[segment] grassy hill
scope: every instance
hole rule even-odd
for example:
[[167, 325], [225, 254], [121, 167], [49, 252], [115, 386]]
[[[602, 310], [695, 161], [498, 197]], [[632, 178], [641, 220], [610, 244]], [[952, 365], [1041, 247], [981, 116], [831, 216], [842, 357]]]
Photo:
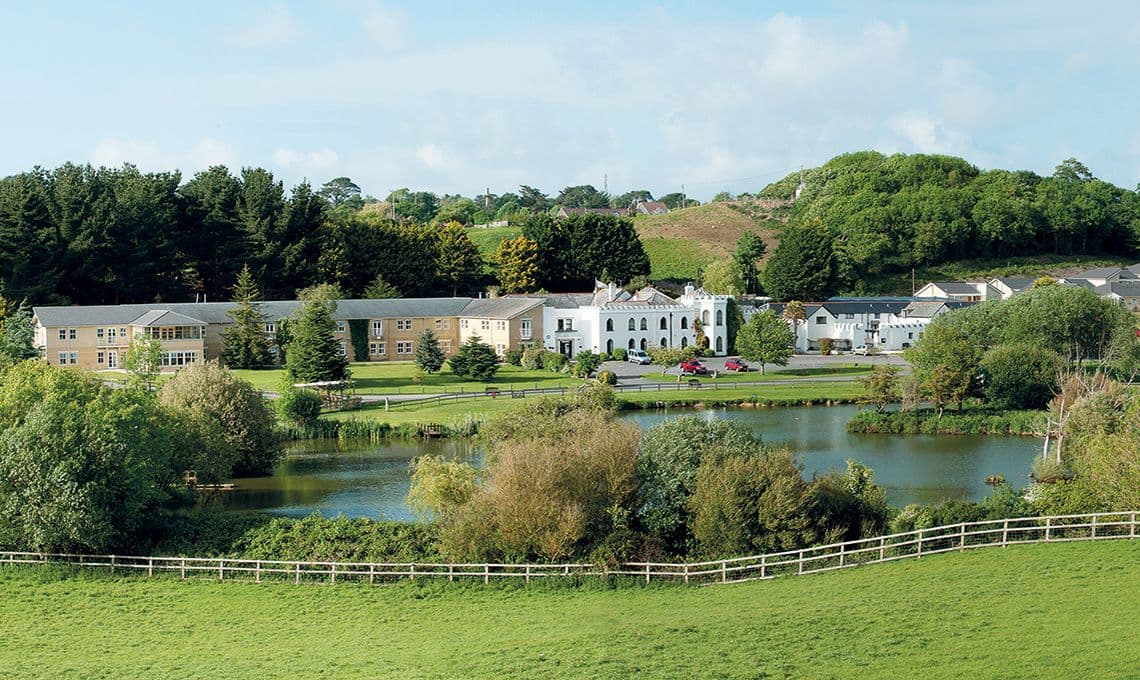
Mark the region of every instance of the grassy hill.
[[47, 568], [0, 567], [0, 675], [19, 677], [572, 677], [971, 677], [1133, 677], [1140, 666], [1140, 646], [1135, 645], [1135, 623], [1140, 617], [1140, 540], [1012, 547], [938, 556], [823, 575], [714, 587], [582, 585], [483, 586], [420, 581], [385, 587], [264, 584], [69, 575]]
[[714, 203], [672, 211], [668, 214], [648, 216], [640, 215], [635, 218], [635, 226], [651, 260], [651, 280], [672, 279], [685, 280], [695, 278], [698, 270], [714, 260], [731, 256], [742, 233], [747, 230], [755, 231], [765, 242], [770, 253], [777, 243], [776, 231], [787, 218], [787, 206], [779, 201], [744, 201], [746, 202]]

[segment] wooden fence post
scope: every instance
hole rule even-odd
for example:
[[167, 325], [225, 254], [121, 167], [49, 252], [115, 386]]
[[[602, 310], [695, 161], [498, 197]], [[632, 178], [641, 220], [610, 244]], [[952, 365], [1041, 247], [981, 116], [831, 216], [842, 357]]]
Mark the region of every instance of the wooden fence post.
[[727, 581], [727, 560], [723, 560], [721, 566], [721, 582], [724, 583]]
[[335, 585], [336, 581], [336, 563], [334, 562], [331, 567], [330, 574], [330, 583]]
[[645, 572], [646, 570], [645, 577], [646, 583], [649, 583], [651, 579], [651, 574], [650, 572], [651, 568], [648, 562], [645, 566]]
[[923, 533], [924, 530], [920, 529], [917, 534], [917, 556], [921, 557], [922, 553]]
[[689, 583], [689, 564], [686, 562], [684, 565], [684, 581], [686, 584]]
[[1051, 539], [1051, 517], [1046, 517], [1045, 538], [1045, 542], [1049, 542]]
[[804, 552], [802, 549], [798, 554], [798, 568], [797, 575], [802, 575], [803, 569]]
[[840, 555], [839, 566], [841, 567], [845, 566], [845, 544], [840, 544]]
[[1136, 529], [1137, 517], [1136, 513], [1132, 513], [1130, 517], [1130, 539], [1136, 538]]
[[260, 584], [261, 580], [261, 562], [262, 561], [258, 560], [255, 565], [255, 582]]
[[965, 524], [964, 522], [960, 524], [959, 547], [959, 552], [963, 552], [965, 547], [966, 531]]
[[1097, 534], [1096, 536], [1097, 528], [1097, 515], [1092, 515], [1091, 528], [1091, 538], [1096, 540]]
[[180, 563], [180, 578], [185, 581], [186, 575], [186, 561], [183, 556]]
[[224, 559], [219, 558], [219, 579], [220, 581], [224, 580]]
[[416, 573], [415, 572], [415, 564], [414, 562], [410, 564], [410, 580], [414, 581]]
[[531, 565], [528, 563], [525, 568], [525, 583], [529, 583], [531, 579]]
[[761, 578], [766, 578], [766, 555], [761, 555], [761, 570], [760, 572]]
[[116, 557], [115, 555], [111, 555], [111, 572], [112, 576], [115, 572], [116, 564]]
[[[489, 563], [484, 563], [484, 582], [485, 584], [489, 583], [490, 567]], [[568, 566], [567, 569], [568, 572]]]
[[369, 563], [369, 582], [370, 586], [374, 585], [375, 569], [375, 564]]
[[153, 558], [148, 558], [148, 577], [153, 577]]
[[879, 542], [879, 560], [881, 561], [885, 559], [885, 537], [880, 537]]
[[1009, 520], [1007, 519], [1003, 521], [1002, 542], [1002, 547], [1006, 547], [1008, 544], [1008, 536]]
[[295, 563], [295, 584], [300, 584], [300, 563], [299, 561]]
[[449, 563], [448, 568], [448, 578], [449, 582], [454, 581], [454, 565]]

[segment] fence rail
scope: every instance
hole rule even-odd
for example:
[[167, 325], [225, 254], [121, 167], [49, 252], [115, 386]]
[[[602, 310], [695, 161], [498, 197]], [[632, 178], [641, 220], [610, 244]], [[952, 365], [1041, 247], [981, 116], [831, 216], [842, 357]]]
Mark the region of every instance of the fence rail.
[[373, 584], [420, 578], [460, 580], [524, 579], [617, 576], [688, 583], [730, 583], [816, 573], [943, 553], [1020, 544], [1140, 538], [1140, 511], [1018, 518], [961, 523], [782, 552], [718, 560], [680, 563], [630, 562], [612, 566], [583, 563], [537, 564], [485, 563], [375, 563], [146, 556], [93, 555], [60, 553], [0, 552], [0, 565], [59, 564], [85, 568], [108, 569], [113, 573], [156, 575], [176, 574], [183, 579], [194, 577], [290, 581], [294, 583], [355, 581]]

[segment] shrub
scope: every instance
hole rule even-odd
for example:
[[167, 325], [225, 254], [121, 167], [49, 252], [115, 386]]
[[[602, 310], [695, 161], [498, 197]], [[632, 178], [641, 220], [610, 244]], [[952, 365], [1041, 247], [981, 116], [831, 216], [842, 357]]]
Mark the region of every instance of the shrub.
[[184, 367], [159, 390], [159, 401], [165, 408], [183, 412], [205, 429], [217, 429], [225, 441], [235, 452], [234, 471], [241, 474], [268, 474], [283, 454], [280, 438], [275, 430], [273, 417], [268, 406], [257, 390], [215, 362], [201, 362]]
[[610, 353], [614, 361], [620, 361], [624, 362], [627, 358], [627, 351], [623, 348], [616, 348]]
[[559, 372], [568, 364], [568, 360], [566, 356], [555, 352], [544, 352], [541, 357], [541, 365], [544, 370], [555, 372]]
[[1043, 409], [1052, 397], [1057, 385], [1058, 376], [1064, 363], [1058, 354], [1043, 347], [1027, 345], [1003, 345], [990, 349], [981, 360], [981, 370], [984, 380], [983, 392], [987, 401], [996, 408], [1011, 409]]
[[504, 358], [506, 363], [515, 366], [522, 366], [522, 359], [524, 351], [518, 348], [513, 348], [506, 351]]
[[475, 380], [486, 381], [492, 379], [498, 368], [498, 358], [493, 349], [477, 336], [471, 336], [448, 361], [454, 375], [462, 377], [469, 377]]
[[408, 499], [409, 506], [417, 515], [424, 519], [431, 519], [448, 516], [468, 501], [477, 489], [477, 470], [469, 464], [461, 461], [449, 461], [441, 457], [427, 455], [414, 459], [411, 464], [413, 470]]
[[311, 426], [318, 418], [321, 412], [322, 404], [320, 396], [310, 390], [294, 388], [290, 385], [288, 389], [282, 390], [276, 402], [277, 412], [282, 421], [296, 424], [302, 427]]
[[834, 346], [834, 340], [830, 338], [822, 338], [819, 342], [819, 351], [821, 355], [829, 355], [832, 353]]
[[541, 347], [531, 347], [524, 351], [521, 358], [521, 366], [528, 370], [536, 370], [543, 367], [543, 357], [549, 352]]
[[612, 386], [616, 385], [618, 381], [617, 376], [614, 372], [606, 370], [598, 371], [597, 378], [598, 382], [602, 384]]
[[573, 372], [576, 377], [587, 378], [598, 369], [602, 361], [599, 355], [591, 351], [586, 350], [578, 352], [575, 356], [575, 363], [573, 368]]
[[332, 519], [325, 518], [317, 513], [300, 520], [279, 518], [249, 530], [234, 542], [232, 553], [235, 557], [268, 560], [355, 561], [383, 562], [388, 561], [428, 561], [439, 558], [435, 545], [439, 527], [434, 524], [350, 519], [342, 515]]

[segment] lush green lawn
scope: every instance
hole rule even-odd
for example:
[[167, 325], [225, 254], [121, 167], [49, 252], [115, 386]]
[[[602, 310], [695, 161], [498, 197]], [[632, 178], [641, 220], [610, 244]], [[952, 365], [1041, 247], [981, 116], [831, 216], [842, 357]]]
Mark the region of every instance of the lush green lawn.
[[[766, 373], [761, 374], [755, 365], [751, 371], [741, 373], [727, 372], [719, 369], [723, 364], [718, 360], [701, 360], [710, 370], [719, 370], [718, 376], [714, 378], [710, 375], [683, 376], [682, 381], [697, 379], [704, 383], [776, 381], [805, 377], [856, 376], [869, 374], [872, 367], [867, 363], [817, 368], [785, 369], [769, 366]], [[648, 380], [660, 382], [678, 382], [677, 374], [663, 374], [656, 372], [650, 372], [643, 377]]]
[[493, 260], [497, 252], [498, 246], [502, 240], [514, 238], [521, 234], [521, 227], [494, 227], [492, 228], [471, 228], [466, 230], [467, 235], [480, 251], [486, 260]]
[[[473, 381], [455, 376], [446, 363], [440, 373], [425, 376], [422, 386], [414, 384], [413, 379], [416, 369], [412, 362], [361, 362], [351, 364], [352, 378], [355, 382], [357, 391], [366, 394], [433, 394], [445, 392], [472, 391], [482, 392], [487, 385], [496, 385], [506, 389], [571, 386], [580, 384], [580, 380], [572, 377], [543, 370], [531, 371], [507, 364], [501, 365], [492, 381]], [[265, 370], [234, 370], [235, 374], [248, 381], [260, 390], [274, 391], [279, 388], [283, 369]]]
[[1140, 540], [1013, 547], [931, 557], [828, 574], [730, 586], [583, 587], [453, 585], [423, 581], [392, 586], [264, 584], [64, 575], [41, 567], [0, 569], [0, 675], [15, 677], [526, 677], [643, 677], [984, 678], [1036, 677], [1135, 678], [1140, 661], [1135, 628], [1140, 612]]

